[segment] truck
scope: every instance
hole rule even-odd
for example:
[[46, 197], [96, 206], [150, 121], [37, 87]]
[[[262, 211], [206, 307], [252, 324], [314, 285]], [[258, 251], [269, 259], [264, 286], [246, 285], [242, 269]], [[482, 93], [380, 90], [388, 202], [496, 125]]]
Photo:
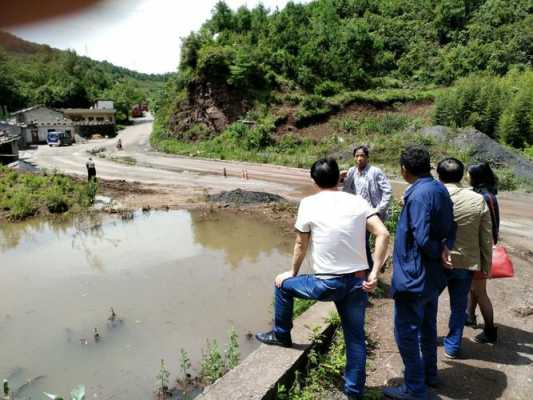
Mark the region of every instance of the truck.
[[68, 131], [64, 132], [60, 131], [49, 131], [47, 137], [47, 144], [50, 146], [65, 146], [72, 145], [73, 141], [71, 133]]

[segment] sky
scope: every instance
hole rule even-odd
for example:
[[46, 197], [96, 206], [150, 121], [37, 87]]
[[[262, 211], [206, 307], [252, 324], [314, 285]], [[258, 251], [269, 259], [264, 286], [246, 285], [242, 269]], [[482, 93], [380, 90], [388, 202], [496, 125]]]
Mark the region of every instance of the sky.
[[[53, 19], [35, 24], [12, 27], [7, 30], [24, 39], [62, 49], [73, 49], [79, 54], [98, 60], [106, 60], [114, 64], [144, 73], [163, 73], [176, 71], [179, 60], [181, 38], [196, 30], [208, 19], [217, 0], [106, 0], [98, 5], [79, 14], [72, 14], [66, 17]], [[272, 10], [277, 7], [282, 8], [289, 0], [225, 0], [232, 9], [245, 5], [251, 8], [260, 3]], [[306, 2], [302, 0], [295, 2]]]

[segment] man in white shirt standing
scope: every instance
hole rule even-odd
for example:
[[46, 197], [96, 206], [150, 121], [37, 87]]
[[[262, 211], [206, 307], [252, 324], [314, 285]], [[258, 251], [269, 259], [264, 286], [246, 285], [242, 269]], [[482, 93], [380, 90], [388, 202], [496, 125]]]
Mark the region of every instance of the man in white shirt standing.
[[[301, 201], [295, 226], [296, 236], [291, 270], [280, 274], [275, 279], [275, 325], [271, 332], [257, 334], [256, 338], [263, 343], [288, 347], [292, 346], [291, 335], [294, 297], [335, 302], [341, 321], [345, 339], [347, 362], [345, 372], [345, 393], [349, 399], [362, 398], [365, 382], [366, 351], [364, 329], [365, 310], [368, 299], [367, 293], [373, 291], [377, 286], [379, 271], [385, 261], [389, 237], [389, 233], [376, 213], [362, 197], [336, 190], [340, 175], [337, 163], [333, 158], [327, 158], [316, 161], [311, 168], [311, 176], [318, 188], [318, 193], [305, 198]], [[365, 248], [365, 237], [367, 230], [376, 236], [375, 257], [374, 265], [370, 273]], [[297, 275], [309, 247], [311, 244], [311, 259], [315, 275]]]

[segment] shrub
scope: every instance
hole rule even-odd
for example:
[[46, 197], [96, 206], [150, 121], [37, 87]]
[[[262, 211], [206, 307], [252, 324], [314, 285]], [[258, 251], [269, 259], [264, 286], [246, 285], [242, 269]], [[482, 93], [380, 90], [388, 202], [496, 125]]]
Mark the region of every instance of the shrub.
[[274, 120], [271, 116], [266, 116], [261, 120], [257, 123], [255, 127], [247, 130], [246, 136], [244, 138], [244, 148], [248, 150], [259, 150], [264, 148], [268, 146], [273, 143], [272, 133], [275, 129], [275, 125]]
[[304, 97], [302, 102], [301, 105], [304, 111], [314, 111], [319, 110], [325, 107], [325, 100], [322, 96], [318, 95], [310, 95], [305, 97]]
[[533, 144], [533, 84], [529, 90], [522, 90], [517, 95], [510, 103], [501, 116], [498, 127], [498, 136], [505, 142], [516, 148], [523, 148], [530, 144]]
[[232, 327], [229, 332], [228, 338], [228, 342], [225, 353], [225, 365], [227, 370], [230, 370], [234, 368], [239, 364], [240, 360], [240, 353], [238, 340], [238, 336], [234, 328]]
[[219, 349], [216, 339], [211, 343], [208, 339], [206, 353], [204, 353], [202, 359], [200, 369], [200, 376], [207, 384], [211, 384], [223, 375], [225, 371], [224, 361]]
[[20, 220], [33, 215], [37, 212], [38, 208], [34, 201], [34, 198], [31, 193], [23, 189], [13, 193], [7, 205], [9, 209], [11, 218], [16, 220]]
[[495, 171], [498, 178], [498, 189], [502, 191], [512, 191], [518, 189], [518, 183], [513, 172], [508, 169], [501, 168]]
[[289, 134], [284, 135], [279, 142], [277, 147], [278, 151], [283, 152], [294, 153], [297, 149], [302, 143], [301, 139], [291, 133], [287, 133]]
[[452, 89], [437, 96], [434, 117], [434, 122], [438, 124], [455, 127], [472, 126], [490, 136], [520, 149], [533, 142], [533, 71], [529, 69], [524, 71], [512, 70], [504, 78], [487, 75], [473, 75], [459, 81]]
[[316, 95], [328, 97], [335, 95], [343, 91], [344, 87], [340, 83], [327, 80], [316, 86], [314, 91]]
[[68, 198], [58, 187], [54, 187], [46, 192], [45, 197], [46, 205], [48, 209], [51, 213], [62, 213], [68, 211], [70, 207], [70, 203]]
[[301, 96], [297, 94], [287, 94], [285, 97], [285, 101], [289, 104], [294, 106], [300, 104], [302, 101], [302, 96]]
[[222, 46], [210, 45], [201, 48], [198, 52], [197, 70], [198, 74], [208, 78], [213, 81], [220, 80], [226, 81], [230, 74], [230, 65], [232, 61], [231, 53], [230, 49]]
[[96, 192], [96, 182], [78, 183], [66, 176], [60, 175], [34, 175], [26, 173], [19, 173], [15, 171], [0, 170], [0, 207], [8, 211], [9, 218], [19, 220], [35, 215], [42, 207], [52, 213], [62, 213], [68, 211], [75, 205], [84, 208], [89, 207], [93, 202]]
[[195, 123], [186, 131], [181, 133], [181, 137], [185, 140], [193, 141], [202, 140], [208, 138], [211, 134], [210, 130], [205, 124], [199, 123]]

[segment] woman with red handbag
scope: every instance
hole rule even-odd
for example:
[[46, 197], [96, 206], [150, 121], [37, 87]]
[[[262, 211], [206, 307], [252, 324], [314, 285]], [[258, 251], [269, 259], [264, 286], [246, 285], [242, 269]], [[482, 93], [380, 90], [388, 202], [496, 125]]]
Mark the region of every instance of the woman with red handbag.
[[[474, 341], [480, 343], [496, 343], [497, 339], [497, 329], [494, 325], [494, 314], [492, 304], [488, 296], [486, 287], [489, 276], [479, 273], [474, 276], [472, 284], [467, 312], [467, 317], [465, 325], [472, 326], [476, 326], [476, 318], [475, 311], [478, 304], [484, 320], [484, 328], [483, 332], [474, 337]], [[468, 175], [474, 191], [482, 195], [487, 203], [491, 215], [493, 239], [495, 245], [498, 240], [499, 226], [500, 220], [498, 202], [496, 197], [497, 191], [497, 178], [487, 162], [477, 164], [473, 164], [468, 169]]]

